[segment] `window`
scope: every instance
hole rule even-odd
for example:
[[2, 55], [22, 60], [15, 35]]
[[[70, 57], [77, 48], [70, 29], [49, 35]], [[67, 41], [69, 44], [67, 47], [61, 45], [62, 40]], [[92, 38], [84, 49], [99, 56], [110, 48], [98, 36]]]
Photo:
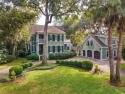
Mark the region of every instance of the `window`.
[[60, 35], [60, 40], [62, 40], [62, 35]]
[[36, 50], [36, 46], [34, 45], [32, 45], [32, 52], [35, 52]]
[[53, 40], [53, 39], [52, 35], [48, 35], [48, 41]]
[[91, 39], [90, 44], [90, 46], [93, 46], [93, 41]]
[[115, 49], [114, 51], [114, 57], [118, 56], [117, 55], [117, 51]]
[[50, 46], [50, 52], [53, 52], [53, 46]]
[[62, 52], [62, 46], [60, 46], [60, 52]]
[[55, 52], [58, 52], [58, 46], [55, 46]]
[[109, 58], [109, 51], [107, 49], [106, 54], [106, 58]]
[[55, 35], [55, 40], [58, 41], [58, 35]]
[[44, 39], [44, 35], [43, 34], [39, 34], [39, 39]]
[[86, 45], [89, 46], [89, 41], [87, 41]]
[[112, 42], [114, 43], [112, 44], [116, 44], [116, 40], [114, 38]]
[[35, 42], [36, 40], [36, 36], [34, 34], [32, 37], [32, 41]]

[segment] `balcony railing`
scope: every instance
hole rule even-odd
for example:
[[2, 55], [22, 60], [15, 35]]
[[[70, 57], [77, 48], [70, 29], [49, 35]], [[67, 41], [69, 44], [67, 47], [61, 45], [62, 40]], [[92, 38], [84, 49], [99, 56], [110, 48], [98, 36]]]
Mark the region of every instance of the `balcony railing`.
[[38, 39], [39, 44], [40, 43], [43, 43], [44, 41], [44, 39]]

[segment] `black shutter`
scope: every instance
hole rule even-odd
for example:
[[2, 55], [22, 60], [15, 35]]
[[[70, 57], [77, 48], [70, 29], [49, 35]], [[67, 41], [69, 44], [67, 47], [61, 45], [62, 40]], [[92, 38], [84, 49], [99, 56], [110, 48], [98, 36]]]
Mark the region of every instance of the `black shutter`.
[[50, 46], [48, 46], [48, 51], [50, 54]]
[[58, 35], [58, 41], [60, 41], [60, 35]]
[[64, 49], [62, 45], [62, 52], [64, 52]]
[[50, 35], [48, 35], [48, 41], [50, 41]]
[[60, 52], [60, 46], [58, 46], [58, 52]]
[[36, 51], [36, 44], [35, 46], [35, 53]]
[[53, 35], [53, 41], [55, 41], [55, 35]]
[[64, 36], [62, 34], [62, 41], [64, 41]]
[[55, 54], [55, 46], [53, 46], [53, 51]]

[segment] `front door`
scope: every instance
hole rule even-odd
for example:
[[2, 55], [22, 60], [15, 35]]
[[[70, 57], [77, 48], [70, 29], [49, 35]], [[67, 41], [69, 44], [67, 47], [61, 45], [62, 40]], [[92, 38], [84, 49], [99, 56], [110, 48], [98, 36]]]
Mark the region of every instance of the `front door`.
[[43, 44], [39, 44], [39, 54], [42, 55], [43, 53]]

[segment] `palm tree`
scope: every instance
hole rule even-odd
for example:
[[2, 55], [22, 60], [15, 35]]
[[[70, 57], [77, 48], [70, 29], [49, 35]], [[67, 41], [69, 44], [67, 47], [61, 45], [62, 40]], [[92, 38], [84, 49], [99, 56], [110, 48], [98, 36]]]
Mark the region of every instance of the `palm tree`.
[[99, 0], [95, 3], [99, 6], [95, 7], [93, 8], [95, 8], [95, 12], [94, 17], [95, 22], [100, 22], [105, 24], [108, 28], [108, 41], [109, 53], [109, 57], [110, 73], [110, 82], [112, 83], [116, 82], [116, 78], [114, 66], [114, 62], [113, 51], [112, 39], [113, 33], [113, 28], [117, 26], [116, 22], [117, 23], [118, 23], [119, 15], [119, 10], [118, 10], [121, 4], [121, 1], [119, 0], [107, 0], [106, 2], [102, 2], [105, 0]]

